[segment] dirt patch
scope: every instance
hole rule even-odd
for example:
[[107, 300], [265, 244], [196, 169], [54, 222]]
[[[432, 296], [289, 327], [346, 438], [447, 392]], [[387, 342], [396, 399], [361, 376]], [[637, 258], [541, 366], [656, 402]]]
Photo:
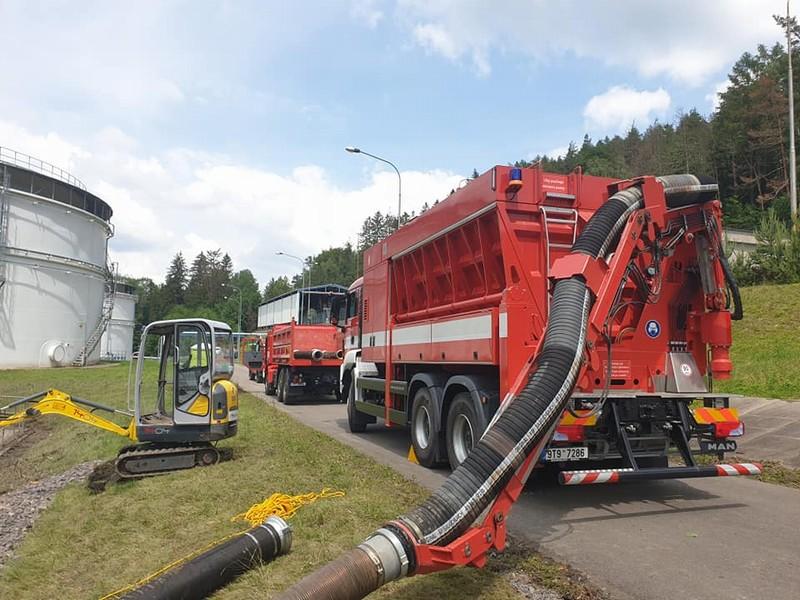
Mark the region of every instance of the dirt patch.
[[18, 488], [27, 483], [37, 476], [31, 477], [27, 472], [24, 459], [26, 451], [44, 439], [49, 435], [49, 430], [40, 423], [27, 425], [24, 434], [15, 438], [11, 444], [4, 446], [0, 455], [0, 495]]
[[60, 474], [50, 476], [38, 481], [29, 483], [18, 489], [0, 495], [0, 549], [0, 568], [6, 563], [33, 524], [40, 513], [50, 505], [56, 493], [65, 486], [72, 482], [84, 480], [100, 461], [89, 461], [76, 466]]

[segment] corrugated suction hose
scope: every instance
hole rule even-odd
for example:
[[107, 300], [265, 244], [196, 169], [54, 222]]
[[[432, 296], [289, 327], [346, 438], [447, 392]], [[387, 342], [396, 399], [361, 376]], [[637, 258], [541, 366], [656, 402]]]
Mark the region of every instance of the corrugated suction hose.
[[123, 600], [145, 599], [152, 600], [199, 600], [205, 598], [237, 577], [250, 569], [271, 561], [278, 556], [290, 551], [292, 540], [291, 529], [283, 519], [273, 516], [265, 520], [264, 523], [213, 547], [209, 550], [190, 560], [139, 586], [122, 596]]
[[[520, 393], [505, 403], [476, 446], [439, 489], [420, 505], [397, 520], [415, 534], [416, 540], [409, 540], [404, 529], [390, 523], [371, 536], [356, 549], [309, 575], [277, 597], [281, 600], [356, 600], [364, 597], [384, 584], [413, 571], [413, 542], [434, 545], [445, 545], [463, 533], [493, 501], [528, 455], [554, 428], [570, 397], [580, 370], [589, 315], [594, 299], [582, 278], [576, 276], [556, 282], [544, 341], [535, 359], [536, 369]], [[591, 218], [573, 246], [572, 252], [597, 257], [605, 257], [617, 244], [628, 217], [642, 205], [642, 194], [640, 188], [632, 187], [614, 194]], [[668, 207], [678, 207], [713, 199], [717, 187], [692, 175], [676, 175], [659, 178], [666, 191]]]

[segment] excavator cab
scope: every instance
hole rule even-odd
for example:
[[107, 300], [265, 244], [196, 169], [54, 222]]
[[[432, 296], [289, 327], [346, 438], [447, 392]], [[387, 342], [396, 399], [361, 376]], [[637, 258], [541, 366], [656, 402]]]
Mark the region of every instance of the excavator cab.
[[[181, 319], [153, 322], [143, 330], [135, 376], [133, 406], [137, 440], [141, 442], [174, 443], [212, 442], [236, 435], [238, 404], [237, 388], [230, 380], [233, 373], [233, 345], [231, 329], [224, 323], [202, 319]], [[154, 354], [158, 357], [157, 361], [147, 358]]]

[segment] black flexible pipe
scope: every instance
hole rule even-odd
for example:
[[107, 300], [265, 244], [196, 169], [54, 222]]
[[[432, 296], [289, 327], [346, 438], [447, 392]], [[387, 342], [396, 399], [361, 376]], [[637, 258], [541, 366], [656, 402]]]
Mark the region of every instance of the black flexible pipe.
[[262, 564], [270, 562], [276, 557], [289, 551], [292, 542], [291, 529], [284, 520], [277, 517], [269, 517], [262, 525], [253, 528], [221, 544], [122, 596], [123, 600], [199, 600], [205, 598], [243, 573]]
[[[358, 600], [387, 582], [414, 571], [413, 544], [445, 545], [463, 533], [490, 504], [536, 445], [552, 430], [567, 404], [581, 367], [589, 314], [594, 299], [580, 276], [556, 281], [543, 345], [535, 359], [536, 369], [518, 396], [504, 403], [476, 446], [439, 489], [419, 506], [397, 520], [415, 534], [416, 540], [408, 539], [404, 529], [390, 524], [379, 530], [358, 547], [303, 579], [278, 597], [282, 600]], [[603, 258], [614, 248], [629, 216], [642, 205], [642, 189], [635, 187], [615, 193], [591, 218], [573, 246], [572, 252]], [[659, 180], [664, 186], [669, 206], [670, 196], [677, 207], [703, 200], [710, 191], [695, 176], [667, 176]]]

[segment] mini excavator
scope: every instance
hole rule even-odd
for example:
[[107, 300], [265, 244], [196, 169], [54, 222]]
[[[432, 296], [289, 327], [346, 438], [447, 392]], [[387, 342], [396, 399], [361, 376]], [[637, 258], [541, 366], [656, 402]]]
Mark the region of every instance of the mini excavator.
[[[126, 479], [157, 475], [194, 467], [212, 465], [220, 461], [222, 455], [213, 443], [233, 436], [237, 433], [238, 415], [238, 389], [231, 379], [233, 372], [233, 346], [230, 326], [220, 322], [193, 318], [160, 321], [149, 324], [143, 331], [139, 351], [131, 368], [136, 367], [132, 395], [129, 377], [128, 410], [117, 409], [53, 389], [20, 399], [0, 409], [0, 427], [12, 425], [47, 414], [61, 415], [128, 438], [134, 443], [121, 449], [115, 461], [115, 469], [120, 478]], [[102, 412], [130, 419], [125, 426], [97, 413]], [[148, 353], [158, 355], [157, 363], [146, 357]]]

